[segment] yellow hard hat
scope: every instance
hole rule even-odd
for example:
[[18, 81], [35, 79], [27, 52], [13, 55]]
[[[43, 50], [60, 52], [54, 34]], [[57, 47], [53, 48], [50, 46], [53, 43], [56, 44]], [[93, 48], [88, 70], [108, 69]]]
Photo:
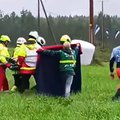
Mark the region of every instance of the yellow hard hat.
[[9, 37], [10, 36], [5, 35], [1, 35], [0, 40], [1, 41], [5, 42], [6, 41], [10, 42], [11, 41]]
[[63, 44], [65, 42], [71, 42], [71, 38], [67, 35], [63, 35], [60, 39], [60, 43]]

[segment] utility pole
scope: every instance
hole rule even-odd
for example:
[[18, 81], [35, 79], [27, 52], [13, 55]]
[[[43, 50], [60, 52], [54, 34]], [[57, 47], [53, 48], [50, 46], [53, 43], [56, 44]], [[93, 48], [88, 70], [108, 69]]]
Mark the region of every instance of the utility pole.
[[93, 0], [89, 0], [90, 10], [89, 8], [90, 13], [89, 18], [90, 16], [89, 23], [89, 42], [93, 44], [95, 44], [94, 37], [94, 19], [93, 10], [94, 12], [93, 7]]
[[48, 26], [50, 30], [50, 32], [54, 40], [55, 44], [57, 44], [57, 42], [54, 34], [49, 21], [48, 18], [44, 5], [42, 1], [43, 0], [39, 0], [41, 4], [46, 18]]
[[40, 33], [40, 1], [38, 0], [38, 33]]
[[102, 1], [102, 20], [101, 23], [102, 21], [101, 25], [102, 35], [102, 47], [104, 50], [104, 9], [103, 4], [103, 0]]

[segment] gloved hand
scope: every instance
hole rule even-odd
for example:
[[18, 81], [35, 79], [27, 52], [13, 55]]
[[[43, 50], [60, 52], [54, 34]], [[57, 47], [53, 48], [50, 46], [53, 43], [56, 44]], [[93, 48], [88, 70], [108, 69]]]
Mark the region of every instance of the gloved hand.
[[113, 81], [114, 77], [115, 77], [113, 72], [112, 73], [111, 71], [110, 76]]
[[20, 66], [17, 64], [13, 64], [10, 66], [10, 70], [12, 70], [16, 71], [20, 69]]
[[11, 58], [7, 58], [6, 56], [6, 61], [7, 59], [8, 63], [15, 64], [17, 62], [13, 59]]
[[10, 69], [11, 65], [10, 63], [6, 63], [5, 65], [8, 69], [9, 67]]

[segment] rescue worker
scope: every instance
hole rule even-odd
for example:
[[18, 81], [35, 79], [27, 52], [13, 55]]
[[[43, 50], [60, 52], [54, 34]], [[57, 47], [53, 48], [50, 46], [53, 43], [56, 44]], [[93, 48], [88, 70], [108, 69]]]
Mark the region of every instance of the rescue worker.
[[42, 52], [45, 54], [58, 55], [59, 53], [60, 59], [59, 64], [59, 68], [61, 80], [63, 84], [64, 88], [64, 92], [63, 96], [66, 98], [70, 96], [71, 87], [73, 80], [73, 76], [74, 78], [75, 73], [74, 69], [76, 64], [76, 55], [75, 51], [71, 48], [71, 43], [70, 45], [71, 40], [69, 36], [67, 35], [65, 35], [61, 37], [60, 42], [63, 46], [63, 49], [58, 51], [49, 50]]
[[[13, 58], [16, 62], [17, 64], [18, 59], [18, 55], [21, 50], [21, 47], [20, 46], [25, 43], [27, 42], [25, 38], [21, 37], [20, 37], [18, 38], [17, 39], [16, 44], [16, 48], [14, 49]], [[19, 70], [15, 70], [15, 73], [13, 75], [15, 83], [13, 87], [12, 86], [11, 91], [16, 91], [18, 87], [18, 90], [20, 85], [20, 80], [21, 74], [20, 76]]]
[[63, 50], [62, 50], [64, 54], [63, 53], [63, 57], [61, 54], [60, 66], [61, 70], [61, 80], [64, 82], [65, 79], [65, 92], [64, 97], [66, 97], [66, 98], [70, 96], [72, 81], [73, 83], [73, 78], [75, 74], [74, 67], [75, 69], [76, 61], [76, 54], [74, 50], [72, 50], [70, 43], [71, 43], [71, 39], [68, 35], [64, 35], [60, 38], [60, 42], [63, 46]]
[[[37, 50], [42, 49], [43, 49], [42, 46], [44, 46], [46, 43], [45, 39], [43, 37], [39, 36], [36, 40], [36, 45], [35, 45]], [[36, 90], [36, 85], [32, 87], [31, 90]]]
[[[120, 46], [116, 47], [112, 50], [112, 51], [109, 63], [110, 75], [113, 80], [115, 76], [114, 75], [114, 65], [116, 62], [116, 71], [118, 79], [120, 80]], [[115, 95], [112, 97], [112, 100], [116, 100], [120, 99], [120, 85], [118, 85], [118, 88]]]
[[5, 74], [6, 68], [10, 68], [11, 64], [9, 62], [8, 64], [7, 58], [10, 58], [10, 55], [8, 51], [8, 45], [11, 40], [10, 40], [9, 36], [5, 35], [1, 35], [0, 40], [0, 91], [4, 91], [9, 90], [8, 80], [7, 79]]
[[72, 49], [69, 42], [64, 42], [63, 45], [63, 50], [61, 52], [60, 68], [61, 74], [61, 79], [64, 83], [65, 80], [65, 92], [64, 97], [66, 97], [66, 98], [70, 96], [71, 87], [73, 80], [73, 78], [75, 74], [74, 67], [75, 69], [76, 59], [76, 55], [74, 50], [72, 50]]
[[21, 50], [18, 55], [18, 62], [20, 66], [21, 82], [21, 87], [19, 91], [22, 93], [27, 89], [29, 89], [30, 83], [29, 85], [29, 80], [32, 74], [33, 75], [35, 79], [35, 73], [37, 58], [37, 54], [36, 50], [37, 52], [36, 44], [36, 40], [33, 38], [29, 38], [26, 44], [24, 45], [26, 46], [22, 45], [21, 46]]
[[[43, 37], [39, 36], [38, 32], [36, 31], [30, 31], [29, 36], [29, 38], [32, 38], [36, 40], [35, 46], [37, 50], [39, 49], [43, 49], [42, 46], [44, 46], [46, 43], [45, 39]], [[31, 90], [35, 90], [36, 89], [36, 85], [32, 87]]]

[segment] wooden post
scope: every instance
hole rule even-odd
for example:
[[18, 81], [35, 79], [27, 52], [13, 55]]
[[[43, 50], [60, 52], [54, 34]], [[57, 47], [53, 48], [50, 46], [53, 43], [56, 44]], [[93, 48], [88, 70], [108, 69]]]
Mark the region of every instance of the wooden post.
[[104, 50], [104, 17], [103, 4], [103, 0], [102, 1], [102, 22], [101, 20], [102, 24], [101, 26], [103, 27], [101, 27], [102, 33], [102, 47]]
[[38, 33], [40, 33], [40, 1], [38, 0]]
[[89, 23], [89, 42], [93, 44], [95, 44], [94, 37], [94, 21], [93, 8], [93, 0], [89, 0], [90, 7], [90, 11], [89, 9], [90, 13], [89, 18], [90, 16]]

